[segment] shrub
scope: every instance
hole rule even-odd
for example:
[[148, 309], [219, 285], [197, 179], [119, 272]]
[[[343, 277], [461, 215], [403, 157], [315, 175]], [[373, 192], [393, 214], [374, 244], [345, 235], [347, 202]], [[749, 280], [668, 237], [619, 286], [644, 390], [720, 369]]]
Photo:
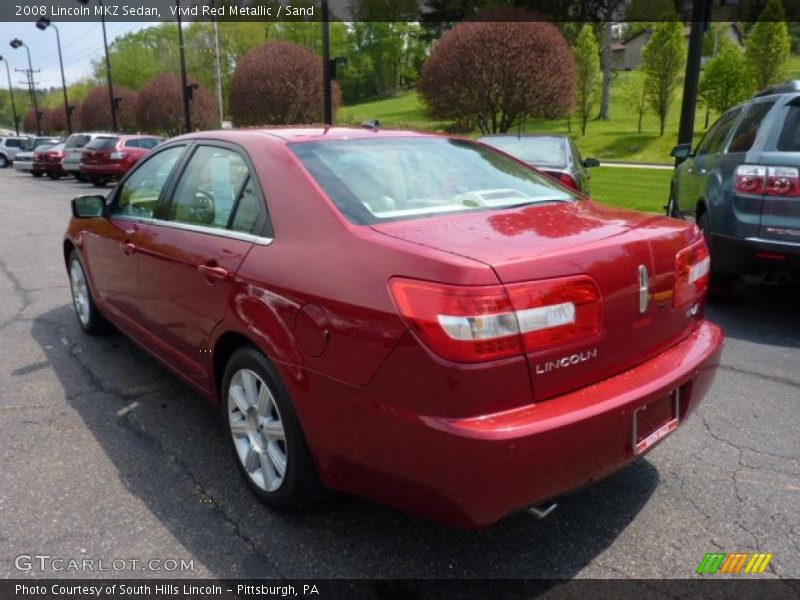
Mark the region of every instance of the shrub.
[[[80, 108], [80, 121], [82, 129], [94, 131], [109, 131], [113, 128], [108, 90], [107, 86], [99, 86], [92, 89], [87, 95]], [[117, 112], [118, 131], [127, 131], [132, 132], [137, 130], [135, 115], [137, 94], [129, 89], [119, 86], [114, 86], [114, 96], [120, 100]]]
[[[139, 93], [136, 105], [136, 121], [140, 130], [156, 133], [163, 133], [170, 137], [184, 132], [184, 115], [180, 76], [172, 73], [165, 73], [150, 79]], [[193, 93], [190, 105], [191, 122], [194, 130], [210, 129], [219, 126], [218, 119], [217, 104], [211, 92], [204, 86], [200, 85]]]

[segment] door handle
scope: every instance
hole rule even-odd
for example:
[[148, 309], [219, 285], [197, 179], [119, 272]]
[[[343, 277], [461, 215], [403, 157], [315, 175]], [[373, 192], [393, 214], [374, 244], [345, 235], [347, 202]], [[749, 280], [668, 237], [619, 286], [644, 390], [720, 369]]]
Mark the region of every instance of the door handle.
[[204, 275], [210, 280], [226, 280], [230, 278], [230, 272], [226, 269], [222, 267], [209, 265], [201, 265], [197, 267], [198, 271]]
[[130, 256], [138, 251], [138, 247], [134, 244], [130, 242], [124, 242], [121, 247], [125, 255]]

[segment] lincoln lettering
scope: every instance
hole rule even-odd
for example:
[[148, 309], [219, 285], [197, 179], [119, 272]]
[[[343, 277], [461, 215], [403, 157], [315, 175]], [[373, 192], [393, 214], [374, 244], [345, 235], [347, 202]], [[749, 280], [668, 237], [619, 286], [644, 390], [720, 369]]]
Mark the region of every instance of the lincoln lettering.
[[547, 361], [536, 365], [536, 374], [545, 374], [555, 370], [572, 366], [588, 361], [597, 357], [598, 351], [597, 348], [563, 357], [552, 361]]

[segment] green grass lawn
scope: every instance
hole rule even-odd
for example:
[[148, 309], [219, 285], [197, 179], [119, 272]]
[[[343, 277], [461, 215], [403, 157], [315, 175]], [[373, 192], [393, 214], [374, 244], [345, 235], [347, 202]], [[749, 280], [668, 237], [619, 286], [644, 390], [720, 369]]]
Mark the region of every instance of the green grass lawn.
[[602, 167], [591, 169], [591, 194], [594, 199], [601, 202], [621, 207], [663, 214], [663, 207], [667, 202], [672, 171], [661, 169], [643, 169], [612, 167]]

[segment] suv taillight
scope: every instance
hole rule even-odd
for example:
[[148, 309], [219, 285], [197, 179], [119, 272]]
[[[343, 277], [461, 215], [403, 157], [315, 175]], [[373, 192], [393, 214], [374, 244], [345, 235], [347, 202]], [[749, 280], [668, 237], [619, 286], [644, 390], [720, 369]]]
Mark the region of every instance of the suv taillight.
[[555, 346], [595, 337], [602, 332], [602, 299], [593, 279], [584, 276], [493, 286], [459, 286], [398, 278], [390, 280], [390, 290], [400, 313], [425, 344], [440, 357], [459, 362], [481, 362], [534, 352]]
[[773, 166], [741, 165], [736, 170], [734, 180], [734, 190], [740, 193], [748, 194], [790, 197], [800, 197], [800, 173], [796, 167]]
[[675, 285], [673, 297], [673, 307], [681, 309], [699, 301], [708, 289], [710, 276], [710, 257], [708, 248], [704, 240], [700, 240], [677, 254], [676, 258]]

